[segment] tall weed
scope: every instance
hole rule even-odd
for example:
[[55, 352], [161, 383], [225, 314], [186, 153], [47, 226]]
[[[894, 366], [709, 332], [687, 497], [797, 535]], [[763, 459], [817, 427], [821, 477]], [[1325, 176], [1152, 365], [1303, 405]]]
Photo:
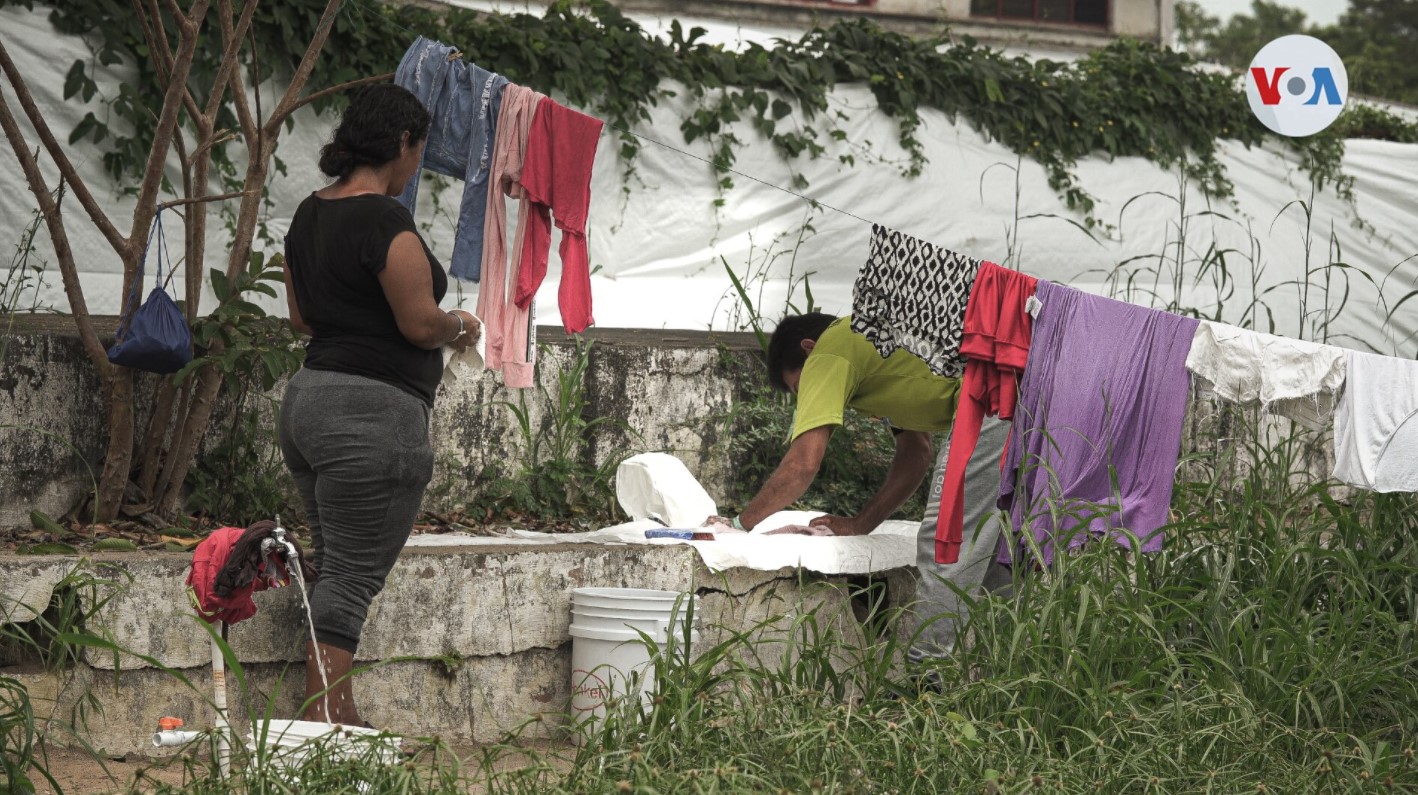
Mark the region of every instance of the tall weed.
[[[553, 387], [540, 364], [537, 388], [546, 411], [539, 419], [521, 390], [516, 402], [502, 401], [515, 420], [521, 448], [515, 471], [498, 464], [488, 466], [480, 476], [479, 495], [468, 508], [471, 513], [494, 517], [549, 517], [589, 524], [603, 524], [613, 520], [619, 512], [613, 485], [615, 470], [628, 453], [622, 450], [611, 451], [599, 462], [593, 459], [590, 441], [599, 432], [613, 428], [633, 434], [624, 419], [593, 414], [586, 381], [592, 353], [592, 341], [577, 336], [571, 366], [556, 373]], [[540, 362], [550, 361], [543, 345]]]

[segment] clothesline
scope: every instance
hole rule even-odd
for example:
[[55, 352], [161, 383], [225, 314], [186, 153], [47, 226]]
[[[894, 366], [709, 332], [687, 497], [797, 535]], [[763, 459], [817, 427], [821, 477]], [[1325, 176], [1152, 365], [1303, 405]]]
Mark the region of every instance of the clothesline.
[[[648, 136], [606, 121], [602, 120], [606, 126], [621, 133], [630, 135], [644, 141], [699, 161], [708, 165], [715, 170], [744, 178], [789, 195], [818, 207], [832, 211], [869, 225], [877, 223], [851, 212], [826, 203], [820, 200], [747, 173], [716, 162], [711, 159], [692, 153], [656, 138]], [[423, 35], [412, 29], [395, 22], [391, 21], [394, 26], [415, 37]], [[363, 0], [356, 0], [355, 4], [365, 11], [369, 10]]]

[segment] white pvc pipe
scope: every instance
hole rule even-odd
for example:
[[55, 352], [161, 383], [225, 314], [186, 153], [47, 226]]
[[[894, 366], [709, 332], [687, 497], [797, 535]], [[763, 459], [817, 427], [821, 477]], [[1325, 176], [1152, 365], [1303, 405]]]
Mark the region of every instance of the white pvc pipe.
[[213, 741], [216, 749], [220, 772], [223, 778], [229, 777], [231, 752], [230, 745], [230, 730], [227, 718], [225, 671], [224, 660], [218, 639], [221, 635], [222, 623], [217, 623], [212, 639], [212, 659], [214, 698], [214, 705], [216, 709], [215, 728]]
[[157, 732], [152, 735], [152, 747], [169, 747], [182, 746], [190, 743], [201, 736], [201, 732], [176, 730], [166, 730]]

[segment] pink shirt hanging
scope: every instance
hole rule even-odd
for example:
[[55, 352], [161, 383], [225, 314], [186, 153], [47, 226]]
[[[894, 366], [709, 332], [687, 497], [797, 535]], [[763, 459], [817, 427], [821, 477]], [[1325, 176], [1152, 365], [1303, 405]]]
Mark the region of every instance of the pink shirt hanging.
[[[522, 242], [525, 238], [531, 203], [523, 191], [521, 180], [528, 135], [537, 107], [546, 96], [521, 86], [510, 84], [504, 89], [490, 168], [488, 205], [485, 225], [482, 280], [478, 300], [478, 313], [483, 321], [486, 340], [486, 364], [489, 369], [501, 370], [507, 387], [526, 388], [533, 385], [532, 351], [528, 345], [529, 310], [509, 300], [519, 280], [517, 270], [522, 258]], [[517, 229], [509, 262], [506, 197], [520, 199]]]

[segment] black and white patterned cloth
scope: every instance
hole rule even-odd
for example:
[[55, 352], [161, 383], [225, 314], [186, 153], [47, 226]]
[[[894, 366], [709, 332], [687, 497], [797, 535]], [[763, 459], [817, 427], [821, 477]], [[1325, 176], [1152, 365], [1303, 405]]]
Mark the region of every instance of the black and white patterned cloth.
[[902, 348], [924, 360], [934, 373], [956, 379], [964, 372], [965, 360], [960, 353], [965, 310], [981, 261], [965, 256], [879, 225], [873, 225], [869, 258], [854, 283], [852, 330], [864, 335], [884, 358]]

